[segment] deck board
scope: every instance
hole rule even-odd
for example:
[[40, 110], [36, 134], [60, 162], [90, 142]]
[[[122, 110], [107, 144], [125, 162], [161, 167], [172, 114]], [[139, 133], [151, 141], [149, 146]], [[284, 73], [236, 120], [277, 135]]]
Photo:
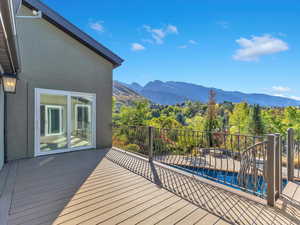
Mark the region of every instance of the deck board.
[[199, 208], [194, 205], [189, 204], [176, 211], [172, 214], [168, 215], [168, 216], [161, 220], [156, 224], [160, 225], [165, 225], [174, 224], [182, 218], [185, 218], [187, 216], [196, 209]]
[[294, 194], [293, 199], [298, 202], [300, 203], [300, 186], [299, 184]]
[[158, 224], [162, 225], [177, 224], [190, 224], [225, 225], [234, 223], [241, 224], [296, 224], [299, 220], [296, 213], [296, 219], [286, 217], [278, 211], [238, 196], [233, 193], [224, 191], [215, 186], [205, 184], [181, 175], [175, 174], [171, 171], [151, 165], [145, 161], [138, 160], [128, 155], [121, 154], [113, 150], [96, 150], [94, 151], [83, 151], [57, 155], [47, 156], [17, 161], [9, 164], [10, 179], [7, 183], [3, 192], [4, 196], [0, 197], [0, 212], [3, 216], [0, 224], [17, 225], [63, 225], [86, 224], [119, 224], [127, 225], [136, 224]]
[[0, 225], [5, 224], [8, 219], [9, 214], [10, 204], [13, 198], [13, 191], [15, 186], [17, 173], [18, 166], [16, 162], [13, 162], [8, 166], [9, 170], [7, 174], [5, 184], [3, 190], [1, 194], [0, 203]]
[[[200, 208], [197, 208], [197, 209], [191, 212], [191, 213], [177, 221], [178, 222], [175, 222], [176, 225], [180, 225], [193, 224], [197, 223], [199, 221], [209, 214], [208, 212]], [[211, 224], [213, 224], [212, 222]]]
[[[130, 217], [124, 218], [123, 217], [121, 221], [118, 222], [121, 224], [135, 224], [144, 220], [154, 215], [162, 210], [167, 207], [173, 204], [177, 204], [176, 203], [181, 200], [177, 198], [179, 197], [173, 195], [172, 197], [168, 198], [163, 201], [160, 202], [160, 204], [151, 206], [143, 210], [131, 215]], [[118, 219], [117, 217], [116, 219]]]
[[0, 179], [1, 177], [0, 182], [0, 198], [2, 194], [2, 193], [4, 190], [4, 188], [6, 184], [9, 170], [10, 165], [5, 164], [1, 170], [0, 168]]

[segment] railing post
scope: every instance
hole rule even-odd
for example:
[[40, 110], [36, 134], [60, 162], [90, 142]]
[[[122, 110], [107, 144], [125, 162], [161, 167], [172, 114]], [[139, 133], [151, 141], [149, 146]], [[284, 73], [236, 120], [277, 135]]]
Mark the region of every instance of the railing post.
[[287, 137], [287, 174], [289, 182], [294, 180], [294, 132], [293, 128], [289, 128], [287, 132], [288, 136]]
[[281, 138], [280, 134], [275, 134], [275, 191], [276, 199], [279, 198], [280, 192], [281, 194], [282, 182], [282, 176], [281, 159], [282, 161], [281, 152]]
[[154, 127], [149, 126], [148, 129], [148, 136], [149, 134], [148, 139], [148, 156], [149, 162], [153, 161], [153, 143], [154, 131]]
[[266, 170], [267, 184], [267, 204], [270, 206], [274, 206], [275, 204], [275, 135], [268, 135], [267, 157], [267, 166]]

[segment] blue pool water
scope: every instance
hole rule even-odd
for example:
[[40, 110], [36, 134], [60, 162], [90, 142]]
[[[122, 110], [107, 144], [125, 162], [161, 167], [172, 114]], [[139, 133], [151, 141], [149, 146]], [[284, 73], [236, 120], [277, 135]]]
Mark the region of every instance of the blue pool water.
[[[266, 195], [267, 188], [267, 184], [263, 178], [264, 177], [259, 177], [257, 182], [252, 182], [253, 177], [249, 176], [248, 179], [247, 186], [245, 187], [240, 186], [239, 182], [238, 181], [238, 173], [232, 172], [223, 171], [211, 169], [202, 168], [198, 168], [186, 166], [180, 166], [170, 165], [173, 167], [196, 175], [202, 177], [212, 180], [215, 182], [220, 183], [238, 190], [242, 190], [250, 192], [254, 194], [262, 197]], [[287, 180], [283, 178], [282, 183], [283, 189], [287, 184]], [[256, 183], [256, 188], [253, 183]]]

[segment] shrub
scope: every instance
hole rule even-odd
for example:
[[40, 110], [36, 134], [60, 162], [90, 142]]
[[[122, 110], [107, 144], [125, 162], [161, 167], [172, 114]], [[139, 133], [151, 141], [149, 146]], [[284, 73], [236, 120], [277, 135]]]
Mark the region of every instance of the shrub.
[[125, 146], [124, 149], [128, 151], [138, 152], [140, 149], [140, 147], [136, 144], [129, 144]]
[[125, 135], [122, 135], [118, 133], [114, 133], [112, 137], [112, 145], [119, 148], [123, 148], [126, 144], [127, 143], [127, 139]]
[[201, 154], [199, 154], [199, 149], [197, 148], [193, 148], [192, 151], [192, 156], [195, 157]]

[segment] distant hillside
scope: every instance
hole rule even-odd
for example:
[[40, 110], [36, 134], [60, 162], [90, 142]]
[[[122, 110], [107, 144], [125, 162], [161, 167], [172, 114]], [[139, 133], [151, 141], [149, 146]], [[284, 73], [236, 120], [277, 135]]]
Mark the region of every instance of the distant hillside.
[[168, 82], [164, 82], [158, 80], [147, 83], [145, 86], [142, 86], [137, 83], [127, 84], [123, 83], [125, 86], [155, 103], [160, 104], [164, 104], [171, 105], [182, 102], [186, 100], [206, 102], [208, 101], [208, 94], [210, 89], [214, 89], [217, 94], [217, 101], [220, 102], [229, 101], [235, 103], [245, 101], [251, 104], [259, 104], [263, 106], [275, 106], [279, 107], [294, 106], [300, 106], [300, 101], [292, 99], [281, 97], [274, 96], [263, 94], [246, 94], [241, 92], [233, 91], [226, 91], [219, 89], [206, 87], [190, 83], [169, 81]]
[[146, 99], [139, 94], [122, 83], [117, 81], [114, 81], [113, 84], [113, 95], [118, 103], [129, 105], [134, 101], [141, 99]]

